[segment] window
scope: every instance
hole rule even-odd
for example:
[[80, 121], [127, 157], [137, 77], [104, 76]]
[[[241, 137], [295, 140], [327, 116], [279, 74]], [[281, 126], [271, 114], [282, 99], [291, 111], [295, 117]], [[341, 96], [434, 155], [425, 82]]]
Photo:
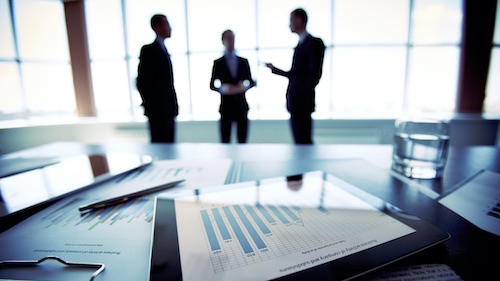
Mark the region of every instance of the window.
[[256, 14], [255, 8], [257, 3], [253, 0], [238, 0], [237, 2], [230, 0], [213, 0], [209, 1], [203, 0], [189, 0], [187, 3], [187, 12], [189, 51], [194, 53], [212, 51], [217, 53], [216, 56], [220, 55], [220, 51], [222, 50], [221, 37], [222, 32], [227, 29], [233, 30], [236, 36], [235, 44], [238, 50], [246, 50], [250, 49], [254, 50], [257, 46], [256, 41], [256, 28], [255, 24]]
[[340, 45], [359, 45], [406, 44], [408, 38], [409, 16], [409, 1], [393, 0], [336, 0], [334, 3], [333, 25], [334, 43]]
[[7, 0], [0, 0], [0, 36], [2, 39], [2, 43], [0, 46], [0, 57], [2, 60], [11, 59], [11, 60], [15, 58], [16, 54], [14, 41], [12, 21], [10, 12], [9, 1]]
[[403, 47], [368, 47], [340, 47], [334, 48], [332, 61], [333, 67], [331, 96], [334, 113], [342, 115], [371, 116], [382, 116], [387, 114], [392, 115], [397, 114], [402, 111], [405, 71], [405, 64], [406, 49]]
[[[123, 119], [144, 117], [140, 96], [136, 88], [137, 67], [141, 47], [152, 42], [156, 37], [149, 23], [152, 14], [166, 14], [172, 28], [172, 37], [165, 42], [172, 57], [175, 82], [180, 109], [179, 120], [218, 120], [219, 94], [209, 89], [209, 82], [213, 61], [222, 55], [221, 33], [226, 29], [232, 29], [236, 36], [236, 49], [238, 54], [248, 59], [257, 86], [246, 93], [250, 108], [249, 115], [250, 119], [286, 119], [285, 94], [288, 82], [286, 78], [274, 75], [262, 63], [269, 62], [285, 70], [290, 70], [293, 52], [299, 38], [289, 30], [290, 11], [301, 6], [309, 14], [308, 31], [323, 40], [326, 46], [322, 78], [316, 90], [316, 111], [313, 116], [317, 119], [348, 116], [368, 118], [377, 117], [395, 117], [404, 112], [450, 112], [455, 109], [461, 38], [462, 0], [273, 0], [209, 1], [199, 0], [85, 0], [85, 8], [94, 95], [98, 116]], [[0, 119], [52, 113], [74, 113], [76, 106], [70, 65], [63, 5], [60, 0], [30, 0], [18, 1], [0, 0], [0, 106]], [[498, 19], [485, 107], [485, 112], [500, 112], [500, 86], [498, 81], [500, 53]]]
[[435, 112], [439, 113], [454, 112], [458, 79], [459, 47], [431, 46], [433, 47], [415, 47], [410, 50], [407, 91], [407, 103], [408, 112]]
[[332, 112], [336, 115], [372, 116], [397, 115], [402, 111], [405, 76], [405, 64], [407, 52], [408, 28], [409, 24], [409, 1], [387, 0], [334, 0], [333, 29], [334, 40], [332, 61], [331, 94]]
[[412, 15], [411, 35], [408, 61], [407, 80], [404, 109], [410, 112], [452, 112], [455, 108], [455, 102], [457, 90], [460, 51], [462, 12], [462, 1], [452, 0], [415, 0]]
[[462, 5], [462, 1], [456, 0], [414, 0], [414, 6], [412, 10], [413, 25], [411, 42], [415, 44], [429, 44], [433, 45], [438, 44], [452, 44], [456, 45], [460, 43], [461, 37]]
[[491, 55], [490, 66], [489, 70], [487, 87], [486, 92], [486, 96], [484, 106], [484, 112], [489, 113], [500, 114], [500, 0], [497, 4], [496, 15], [496, 20], [493, 43], [493, 47]]
[[85, 5], [87, 20], [87, 27], [91, 65], [93, 88], [94, 86], [94, 96], [98, 115], [102, 117], [115, 117], [122, 118], [130, 115], [131, 103], [129, 89], [129, 80], [126, 51], [127, 47], [124, 39], [125, 33], [123, 25], [123, 14], [121, 0], [110, 0], [106, 1], [88, 0]]
[[12, 114], [14, 116], [23, 111], [23, 97], [21, 87], [21, 83], [19, 70], [19, 66], [16, 60], [16, 55], [11, 14], [10, 14], [9, 0], [0, 0], [0, 38], [2, 38], [2, 44], [0, 44], [0, 112], [4, 118], [10, 117]]
[[[17, 117], [21, 115], [26, 117], [51, 114], [59, 114], [74, 115], [76, 108], [69, 56], [68, 44], [63, 6], [60, 1], [43, 1], [39, 0], [11, 1], [1, 0], [0, 5], [0, 33], [2, 40], [0, 48], [0, 111], [3, 117], [9, 116], [13, 114]], [[13, 8], [8, 3], [14, 3]]]

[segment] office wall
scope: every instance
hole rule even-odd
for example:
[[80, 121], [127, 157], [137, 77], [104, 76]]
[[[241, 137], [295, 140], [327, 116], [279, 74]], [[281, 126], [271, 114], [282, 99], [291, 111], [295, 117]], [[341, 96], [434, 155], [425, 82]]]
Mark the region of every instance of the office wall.
[[[57, 141], [78, 141], [88, 143], [114, 143], [118, 142], [135, 143], [147, 143], [149, 139], [149, 133], [146, 121], [124, 122], [98, 122], [93, 119], [85, 119], [81, 122], [64, 124], [18, 124], [0, 129], [0, 150], [2, 154], [24, 149]], [[365, 120], [343, 119], [341, 120], [315, 120], [314, 139], [317, 144], [392, 144], [394, 119]], [[451, 145], [499, 145], [499, 119], [463, 118], [454, 118], [451, 125]], [[288, 120], [254, 120], [250, 122], [249, 143], [292, 143], [289, 127]], [[177, 123], [177, 142], [219, 142], [218, 121], [187, 121]]]

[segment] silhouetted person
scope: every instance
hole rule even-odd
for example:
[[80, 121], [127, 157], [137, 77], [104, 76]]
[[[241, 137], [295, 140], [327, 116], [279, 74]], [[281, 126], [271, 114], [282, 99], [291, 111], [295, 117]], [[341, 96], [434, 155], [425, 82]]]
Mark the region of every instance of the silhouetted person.
[[174, 86], [173, 70], [170, 56], [164, 44], [164, 40], [171, 37], [171, 28], [165, 15], [154, 15], [151, 19], [151, 26], [156, 34], [156, 38], [154, 42], [148, 45], [143, 46], [141, 50], [138, 71], [137, 86], [142, 98], [142, 105], [144, 108], [144, 113], [148, 118], [151, 140], [151, 142], [173, 143], [175, 138], [175, 119], [178, 114], [178, 106], [176, 92]]
[[214, 61], [210, 85], [211, 90], [218, 91], [221, 95], [220, 112], [221, 116], [220, 121], [220, 130], [221, 140], [224, 144], [230, 142], [232, 124], [235, 122], [237, 126], [237, 135], [239, 143], [246, 143], [248, 131], [248, 120], [247, 115], [249, 108], [246, 98], [246, 91], [255, 85], [251, 75], [249, 64], [247, 59], [237, 56], [234, 48], [235, 38], [234, 34], [231, 30], [227, 30], [222, 33], [222, 43], [225, 48], [224, 56]]
[[306, 31], [306, 27], [308, 18], [306, 12], [302, 9], [296, 9], [291, 13], [290, 20], [290, 31], [299, 35], [299, 42], [294, 52], [291, 69], [288, 71], [284, 71], [275, 67], [271, 62], [265, 65], [270, 68], [274, 74], [284, 76], [288, 78], [289, 82], [286, 95], [287, 101], [287, 109], [290, 114], [290, 123], [295, 143], [298, 144], [312, 144], [312, 120], [311, 115], [315, 108], [315, 89], [322, 75], [323, 62], [325, 47], [323, 41], [319, 38], [313, 37]]

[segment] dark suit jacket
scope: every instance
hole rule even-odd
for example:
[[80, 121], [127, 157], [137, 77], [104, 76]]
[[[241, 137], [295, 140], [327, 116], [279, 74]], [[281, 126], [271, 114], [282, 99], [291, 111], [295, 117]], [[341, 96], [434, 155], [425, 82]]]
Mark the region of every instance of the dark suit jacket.
[[170, 57], [165, 52], [159, 43], [155, 40], [152, 44], [142, 46], [138, 68], [137, 87], [142, 98], [144, 109], [144, 114], [149, 117], [174, 117], [178, 115], [178, 106], [176, 92], [174, 86], [173, 71]]
[[[241, 57], [237, 57], [238, 61], [237, 77], [232, 76], [224, 56], [214, 61], [211, 80], [210, 83], [210, 89], [216, 91], [220, 91], [214, 84], [215, 80], [219, 79], [222, 85], [226, 83], [236, 85], [241, 81], [249, 80], [249, 84], [248, 88], [253, 87], [255, 83], [252, 78], [248, 60]], [[233, 95], [227, 95], [221, 94], [220, 113], [246, 113], [249, 109], [249, 107], [246, 98], [245, 92]]]
[[303, 42], [296, 47], [294, 54], [291, 68], [288, 72], [278, 69], [273, 70], [273, 73], [289, 78], [289, 83], [287, 91], [287, 108], [289, 112], [300, 113], [312, 113], [315, 109], [315, 89], [322, 75], [323, 62], [325, 47], [323, 41], [319, 38], [308, 35]]

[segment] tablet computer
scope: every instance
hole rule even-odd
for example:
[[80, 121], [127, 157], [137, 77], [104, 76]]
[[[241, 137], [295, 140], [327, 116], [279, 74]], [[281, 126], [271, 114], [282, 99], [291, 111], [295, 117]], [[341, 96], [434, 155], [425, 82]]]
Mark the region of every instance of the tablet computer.
[[318, 171], [286, 177], [234, 184], [195, 191], [191, 194], [158, 196], [156, 203], [150, 280], [270, 280], [274, 279], [293, 280], [344, 280], [354, 278], [449, 239], [450, 234], [381, 200], [330, 174]]
[[57, 199], [63, 196], [119, 176], [149, 164], [153, 161], [152, 157], [148, 155], [141, 155], [128, 153], [110, 152], [111, 153], [91, 154], [83, 154], [61, 159], [51, 161], [44, 165], [16, 173], [9, 173], [9, 175], [0, 178], [0, 217], [6, 216], [49, 201]]

